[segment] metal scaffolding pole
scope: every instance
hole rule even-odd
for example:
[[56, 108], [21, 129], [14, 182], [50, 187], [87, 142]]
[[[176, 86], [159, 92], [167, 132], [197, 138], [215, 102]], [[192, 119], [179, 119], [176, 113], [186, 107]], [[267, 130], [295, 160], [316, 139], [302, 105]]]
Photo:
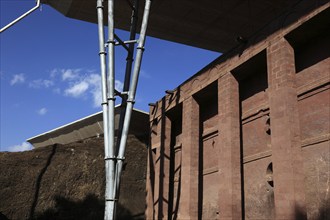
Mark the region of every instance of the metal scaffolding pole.
[[109, 143], [107, 147], [108, 153], [108, 157], [105, 157], [105, 161], [107, 165], [106, 168], [106, 172], [109, 178], [106, 180], [105, 215], [105, 219], [111, 219], [115, 218], [115, 190], [114, 192], [115, 169], [116, 161], [114, 139], [115, 141], [115, 121], [114, 117], [115, 105], [115, 75], [114, 58], [115, 54], [114, 49], [115, 49], [114, 28], [114, 0], [108, 0], [108, 39], [107, 43], [108, 47], [108, 83], [109, 87], [108, 96], [108, 101], [109, 109], [108, 107], [109, 115], [109, 128], [108, 132], [109, 138]]
[[[128, 94], [128, 92], [130, 84], [132, 69], [134, 50], [135, 49], [134, 44], [129, 44], [128, 48], [127, 49], [126, 66], [124, 82], [123, 88], [123, 92]], [[133, 5], [132, 6], [131, 24], [130, 29], [130, 35], [129, 40], [131, 41], [135, 40], [136, 36], [136, 32], [138, 17], [138, 12], [139, 0], [135, 0]], [[127, 103], [127, 95], [123, 95], [122, 98], [121, 106], [120, 111], [120, 116], [118, 130], [118, 137], [121, 137], [122, 133], [123, 126]], [[117, 139], [116, 148], [118, 154], [118, 152], [120, 144], [120, 138]]]
[[[137, 87], [141, 64], [143, 55], [147, 28], [151, 4], [151, 0], [146, 0], [140, 34], [137, 49], [136, 59], [134, 65], [133, 73], [129, 91], [128, 94], [127, 104], [126, 111], [124, 119], [124, 126], [123, 124], [122, 134], [120, 138], [120, 143], [118, 155], [117, 157], [118, 159], [116, 167], [116, 176], [115, 174], [116, 182], [116, 192], [118, 193], [120, 185], [120, 179], [122, 170], [123, 162], [127, 139], [133, 107], [135, 100], [136, 91]], [[116, 194], [116, 198], [119, 196]]]
[[[104, 219], [108, 220], [116, 219], [116, 207], [119, 197], [120, 180], [128, 134], [138, 81], [144, 48], [150, 8], [151, 4], [151, 0], [146, 0], [140, 32], [139, 39], [135, 41], [138, 9], [138, 0], [135, 0], [133, 5], [129, 4], [132, 9], [131, 24], [129, 40], [125, 41], [120, 40], [114, 33], [114, 0], [108, 0], [108, 40], [105, 45], [103, 14], [103, 0], [97, 0], [98, 27], [99, 39], [101, 73], [102, 79], [102, 104], [104, 127], [105, 166], [106, 172], [105, 210]], [[126, 67], [124, 85], [124, 90], [122, 93], [115, 90], [115, 75], [114, 60], [115, 54], [114, 49], [116, 45], [121, 45], [126, 49], [128, 53], [126, 61]], [[122, 99], [121, 111], [117, 144], [117, 149], [114, 144], [115, 134], [114, 114], [115, 110], [115, 95], [119, 95]], [[134, 63], [134, 68], [132, 73], [133, 58], [134, 52], [134, 45], [138, 43], [136, 50], [136, 59]], [[106, 65], [106, 45], [108, 48], [108, 62]]]
[[103, 112], [104, 142], [105, 159], [106, 179], [105, 202], [106, 200], [105, 211], [105, 219], [113, 219], [106, 216], [113, 216], [113, 206], [114, 200], [113, 185], [108, 185], [113, 183], [114, 175], [114, 160], [111, 160], [111, 158], [114, 158], [113, 154], [110, 149], [111, 149], [109, 138], [110, 124], [114, 121], [110, 119], [109, 115], [110, 111], [109, 112], [108, 92], [106, 62], [106, 54], [104, 38], [104, 32], [103, 9], [103, 0], [97, 0], [98, 29], [99, 37], [99, 48], [100, 64], [102, 87], [102, 108]]
[[[125, 41], [120, 40], [114, 33], [114, 0], [108, 0], [108, 40], [105, 45], [104, 23], [103, 16], [104, 12], [103, 5], [103, 0], [97, 0], [97, 16], [98, 22], [99, 50], [101, 77], [102, 99], [103, 121], [104, 132], [105, 170], [106, 179], [105, 202], [105, 210], [104, 219], [111, 220], [116, 218], [116, 204], [119, 198], [120, 180], [123, 165], [124, 157], [128, 134], [135, 98], [144, 48], [150, 9], [151, 4], [151, 0], [146, 0], [140, 32], [139, 39], [135, 41], [139, 0], [135, 0], [133, 5], [128, 2], [132, 10], [130, 33], [129, 40]], [[128, 51], [123, 92], [123, 94], [115, 90], [115, 69], [114, 58], [115, 54], [114, 49], [116, 45], [121, 45]], [[122, 98], [122, 108], [121, 110], [117, 146], [117, 150], [115, 146], [115, 96], [116, 94]], [[6, 26], [0, 29], [0, 33], [16, 23], [40, 7], [40, 0], [37, 0], [37, 5], [33, 8]], [[138, 43], [136, 55], [136, 60], [134, 64], [133, 75], [132, 70], [134, 51], [134, 44]], [[108, 65], [106, 62], [106, 45], [108, 48]]]
[[[129, 40], [125, 42], [129, 42], [128, 46], [118, 38], [119, 43], [127, 50], [126, 65], [125, 75], [123, 88], [123, 92], [121, 95], [122, 100], [121, 102], [120, 111], [120, 115], [118, 128], [117, 137], [121, 137], [122, 133], [125, 115], [127, 103], [127, 96], [129, 88], [132, 70], [132, 66], [134, 59], [133, 59], [136, 40], [135, 41], [136, 36], [136, 32], [138, 17], [138, 12], [139, 0], [135, 0], [133, 4], [131, 5], [132, 11], [131, 17], [130, 32]], [[117, 156], [118, 152], [120, 144], [120, 138], [117, 138], [116, 147], [116, 154]], [[115, 199], [119, 199], [119, 186], [117, 189], [117, 186], [115, 190], [116, 192]], [[114, 209], [116, 210], [116, 205]], [[114, 183], [115, 185], [115, 181], [114, 179]]]

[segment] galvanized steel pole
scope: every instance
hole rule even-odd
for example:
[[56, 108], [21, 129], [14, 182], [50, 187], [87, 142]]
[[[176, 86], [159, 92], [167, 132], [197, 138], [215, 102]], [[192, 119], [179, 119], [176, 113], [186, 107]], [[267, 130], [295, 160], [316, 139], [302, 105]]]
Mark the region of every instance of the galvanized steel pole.
[[[128, 91], [129, 88], [132, 69], [133, 60], [134, 50], [134, 44], [130, 44], [128, 54], [126, 60], [126, 68], [125, 75], [124, 86], [123, 87], [124, 91]], [[135, 0], [134, 3], [131, 18], [130, 35], [129, 40], [135, 40], [136, 36], [136, 29], [138, 17], [138, 12], [139, 0]]]
[[135, 101], [135, 97], [138, 81], [144, 49], [147, 28], [151, 4], [151, 0], [146, 0], [141, 28], [139, 40], [137, 48], [136, 60], [135, 60], [133, 72], [132, 79], [128, 95], [126, 111], [125, 115], [124, 124], [121, 137], [120, 142], [119, 150], [117, 158], [116, 173], [115, 178], [116, 176], [116, 199], [118, 196], [120, 182], [120, 178], [122, 170], [125, 150], [126, 146], [131, 117], [134, 103]]
[[[124, 82], [123, 89], [124, 92], [128, 92], [130, 84], [130, 82], [132, 71], [132, 66], [134, 59], [133, 59], [135, 44], [129, 44], [128, 48], [127, 52], [128, 50], [126, 61], [126, 65]], [[131, 18], [130, 35], [129, 39], [130, 41], [135, 40], [136, 36], [136, 30], [137, 26], [138, 14], [139, 0], [135, 0], [133, 5]], [[120, 111], [120, 116], [118, 130], [118, 137], [121, 137], [125, 115], [127, 103], [127, 96], [123, 96], [122, 99]], [[118, 150], [120, 145], [120, 138], [118, 138], [117, 141], [116, 145], [116, 149]]]
[[115, 170], [116, 160], [114, 140], [115, 138], [115, 125], [114, 121], [115, 121], [114, 117], [115, 105], [115, 81], [114, 54], [115, 56], [114, 50], [115, 46], [114, 31], [114, 0], [108, 0], [108, 61], [108, 83], [109, 87], [108, 94], [109, 127], [108, 133], [109, 135], [109, 144], [107, 149], [108, 151], [108, 157], [105, 158], [107, 166], [106, 167], [107, 176], [110, 178], [106, 182], [106, 192], [105, 215], [105, 219], [115, 219], [115, 193], [114, 189], [115, 181]]
[[108, 89], [107, 81], [106, 58], [106, 54], [104, 38], [104, 31], [103, 10], [103, 0], [97, 0], [97, 9], [98, 23], [99, 45], [99, 51], [101, 72], [102, 90], [102, 106], [103, 114], [104, 140], [105, 162], [106, 189], [105, 196], [106, 205], [105, 206], [105, 219], [113, 219], [107, 216], [113, 216], [113, 206], [109, 205], [108, 203], [114, 200], [113, 191], [113, 185], [108, 186], [110, 185], [107, 183], [112, 182], [113, 184], [114, 174], [114, 165], [111, 172], [111, 167], [110, 162], [108, 158], [113, 157], [109, 149], [109, 121], [110, 123], [109, 116]]

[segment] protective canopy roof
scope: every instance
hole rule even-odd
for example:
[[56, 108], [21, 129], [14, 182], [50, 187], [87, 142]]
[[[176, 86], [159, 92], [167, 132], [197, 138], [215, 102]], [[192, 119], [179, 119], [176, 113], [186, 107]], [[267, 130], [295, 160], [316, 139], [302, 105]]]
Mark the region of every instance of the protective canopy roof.
[[[32, 144], [35, 148], [47, 146], [57, 143], [62, 144], [67, 144], [102, 135], [104, 134], [103, 129], [103, 116], [101, 111], [92, 115], [82, 118], [78, 120], [54, 129], [30, 138], [26, 140]], [[132, 122], [129, 130], [129, 134], [133, 134], [137, 136], [146, 136], [149, 131], [149, 114], [145, 112], [135, 109], [133, 109], [132, 116]], [[115, 131], [117, 135], [119, 124], [120, 110], [120, 106], [115, 106]]]
[[[290, 1], [286, 0], [198, 0], [153, 0], [152, 3], [147, 34], [154, 37], [215, 51], [224, 52], [238, 44], [237, 37], [242, 37], [247, 38], [270, 22], [275, 18], [284, 13], [291, 10], [297, 4], [301, 2], [301, 0]], [[96, 6], [96, 0], [41, 0], [45, 3], [48, 4], [66, 16], [72, 18], [90, 22], [97, 23]], [[130, 5], [132, 0], [117, 0], [115, 3], [115, 26], [120, 29], [129, 30], [129, 25], [131, 13]], [[144, 0], [140, 0], [139, 15], [139, 19], [141, 19], [144, 5]], [[104, 1], [105, 11], [107, 11], [107, 1]]]

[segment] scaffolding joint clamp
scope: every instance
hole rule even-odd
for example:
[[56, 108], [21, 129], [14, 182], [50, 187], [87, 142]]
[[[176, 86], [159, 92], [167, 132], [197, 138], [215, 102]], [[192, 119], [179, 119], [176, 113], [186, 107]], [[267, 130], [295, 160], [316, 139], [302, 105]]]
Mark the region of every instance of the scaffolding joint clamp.
[[116, 41], [114, 40], [109, 40], [108, 39], [107, 44], [116, 44]]
[[118, 199], [110, 199], [106, 198], [105, 201], [118, 201]]
[[109, 96], [108, 100], [113, 101], [117, 100], [116, 99], [115, 97], [111, 97], [111, 99]]
[[101, 105], [107, 105], [109, 103], [105, 102], [102, 102]]
[[107, 161], [108, 160], [116, 160], [118, 158], [114, 156], [108, 156], [110, 157], [106, 157], [103, 159]]
[[124, 161], [125, 159], [125, 157], [117, 157], [117, 161], [118, 160]]
[[134, 104], [135, 102], [135, 100], [133, 99], [127, 99], [127, 102], [130, 103]]
[[143, 51], [146, 49], [142, 46], [143, 47], [139, 46], [136, 48], [139, 49]]

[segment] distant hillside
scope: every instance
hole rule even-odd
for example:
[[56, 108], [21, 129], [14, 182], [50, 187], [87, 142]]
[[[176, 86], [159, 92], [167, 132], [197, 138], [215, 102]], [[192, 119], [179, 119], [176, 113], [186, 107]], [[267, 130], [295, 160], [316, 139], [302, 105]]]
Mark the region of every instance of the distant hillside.
[[[104, 150], [102, 138], [96, 138], [66, 145], [56, 145], [35, 149], [31, 151], [13, 153], [5, 152], [0, 152], [0, 219], [103, 219], [104, 205], [104, 191], [105, 187], [104, 168]], [[120, 219], [143, 219], [145, 206], [145, 181], [147, 157], [146, 143], [130, 134], [128, 141], [128, 145], [126, 153], [126, 164], [122, 179], [120, 204], [118, 210], [118, 215]]]

